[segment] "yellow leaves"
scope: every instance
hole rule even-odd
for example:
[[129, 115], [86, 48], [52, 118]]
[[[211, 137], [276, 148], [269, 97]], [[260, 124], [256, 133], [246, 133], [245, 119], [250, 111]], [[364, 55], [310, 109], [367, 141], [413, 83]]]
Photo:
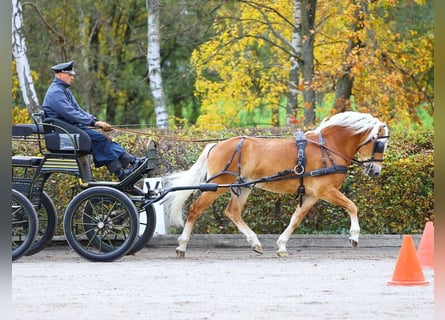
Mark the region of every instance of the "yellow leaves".
[[[276, 109], [283, 94], [287, 89], [287, 81], [289, 70], [289, 59], [275, 47], [269, 45], [265, 38], [278, 41], [271, 30], [271, 26], [279, 33], [285, 35], [289, 40], [291, 32], [288, 26], [284, 26], [282, 17], [273, 12], [275, 10], [291, 19], [292, 7], [288, 1], [271, 1], [259, 0], [253, 6], [243, 3], [239, 5], [239, 19], [217, 19], [215, 27], [219, 32], [218, 37], [207, 42], [193, 52], [191, 62], [196, 71], [197, 77], [195, 84], [195, 95], [200, 97], [202, 103], [201, 110], [201, 115], [198, 120], [198, 126], [211, 126], [210, 130], [216, 128], [218, 123], [225, 126], [235, 126], [239, 124], [240, 118], [240, 113], [246, 112], [250, 113], [261, 106]], [[270, 7], [274, 10], [265, 11], [264, 7]], [[252, 7], [257, 5], [263, 12]], [[267, 21], [262, 15], [267, 12]], [[221, 16], [227, 15], [230, 13], [221, 13]]]
[[13, 107], [12, 114], [12, 123], [13, 125], [23, 123], [31, 123], [31, 119], [30, 119], [28, 110], [25, 108]]

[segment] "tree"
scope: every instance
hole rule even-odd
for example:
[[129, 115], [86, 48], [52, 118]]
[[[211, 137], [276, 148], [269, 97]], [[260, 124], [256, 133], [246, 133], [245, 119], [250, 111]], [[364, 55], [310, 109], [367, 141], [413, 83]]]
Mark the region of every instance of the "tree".
[[[362, 1], [351, 1], [321, 2], [318, 11], [323, 18], [318, 25], [316, 55], [317, 62], [316, 73], [320, 75], [318, 86], [322, 88], [333, 88], [337, 93], [337, 99], [330, 100], [328, 113], [351, 109], [367, 112], [377, 115], [389, 123], [402, 123], [407, 127], [412, 120], [418, 122], [420, 109], [432, 114], [433, 108], [432, 98], [433, 94], [433, 13], [431, 1], [404, 0], [398, 2], [382, 0], [380, 1], [369, 1], [363, 4]], [[351, 86], [345, 85], [343, 90], [338, 86], [343, 86], [342, 79], [351, 82]], [[332, 108], [336, 100], [338, 108]]]
[[307, 126], [315, 124], [315, 101], [315, 92], [313, 83], [314, 71], [314, 53], [315, 31], [315, 21], [317, 0], [306, 0], [302, 2], [305, 11], [302, 15], [303, 23], [303, 39], [302, 62], [303, 84], [303, 89], [304, 125]]
[[289, 76], [291, 68], [291, 56], [295, 60], [300, 59], [297, 49], [291, 40], [294, 27], [292, 5], [262, 0], [263, 1], [241, 1], [232, 7], [229, 3], [220, 8], [214, 26], [217, 36], [196, 49], [192, 56], [192, 64], [196, 70], [197, 78], [195, 85], [196, 93], [202, 102], [201, 113], [197, 123], [207, 127], [220, 128], [222, 124], [231, 126], [238, 125], [243, 118], [245, 123], [252, 125], [256, 122], [255, 117], [262, 114], [270, 114], [271, 124], [278, 125], [279, 121], [278, 117], [281, 110], [287, 111], [287, 103], [283, 102], [283, 98], [289, 91]]
[[30, 114], [39, 112], [41, 109], [37, 95], [35, 90], [27, 54], [27, 50], [24, 33], [22, 26], [23, 22], [22, 11], [22, 6], [20, 0], [12, 0], [12, 6], [13, 10], [12, 15], [12, 53], [16, 63], [16, 68], [23, 99], [24, 103]]
[[365, 28], [365, 20], [369, 14], [368, 9], [368, 0], [352, 0], [352, 6], [354, 9], [353, 17], [350, 35], [346, 49], [344, 61], [342, 64], [336, 83], [336, 93], [333, 108], [336, 112], [343, 112], [350, 109], [350, 98], [352, 94], [352, 90], [354, 81], [354, 75], [352, 71], [354, 65], [359, 59], [362, 43], [360, 32]]
[[147, 57], [148, 71], [151, 91], [153, 97], [154, 107], [156, 115], [156, 124], [158, 128], [168, 128], [168, 113], [166, 105], [166, 100], [163, 88], [160, 61], [160, 30], [159, 26], [160, 6], [160, 0], [147, 0], [146, 3], [148, 15], [148, 42]]
[[[271, 124], [279, 125], [279, 115], [282, 108], [283, 95], [287, 97], [286, 112], [287, 123], [310, 125], [315, 123], [315, 92], [313, 84], [316, 0], [295, 0], [291, 3], [260, 1], [244, 0], [238, 8], [235, 15], [222, 12], [216, 22], [218, 33], [213, 44], [211, 40], [202, 46], [202, 53], [197, 51], [192, 62], [197, 68], [197, 91], [203, 101], [202, 123], [224, 122], [224, 116], [228, 121], [227, 125], [237, 125], [244, 114], [253, 119], [257, 113], [271, 112]], [[302, 108], [298, 102], [301, 92], [303, 101]], [[225, 86], [215, 86], [216, 82], [225, 82]], [[203, 60], [204, 69], [198, 65], [199, 59]], [[257, 80], [260, 74], [265, 80]], [[226, 10], [233, 12], [227, 5]], [[213, 105], [209, 109], [206, 105]], [[224, 112], [217, 110], [224, 108]], [[237, 100], [236, 104], [230, 101]], [[287, 90], [283, 89], [287, 84]], [[301, 116], [302, 120], [296, 119]]]
[[302, 52], [302, 32], [301, 34], [302, 27], [301, 4], [300, 0], [295, 0], [293, 10], [293, 19], [294, 23], [293, 27], [291, 43], [293, 48], [295, 48], [295, 56], [290, 56], [289, 88], [287, 96], [288, 104], [287, 112], [288, 118], [287, 123], [297, 123], [297, 119], [295, 117], [295, 112], [298, 108], [298, 95], [300, 92], [299, 87], [300, 71], [300, 67]]

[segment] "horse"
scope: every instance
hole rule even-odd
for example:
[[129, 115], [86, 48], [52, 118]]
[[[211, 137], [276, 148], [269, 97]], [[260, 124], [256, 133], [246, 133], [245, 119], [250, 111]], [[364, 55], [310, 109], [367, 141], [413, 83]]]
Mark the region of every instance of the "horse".
[[183, 208], [185, 202], [196, 190], [184, 190], [170, 193], [165, 197], [164, 204], [171, 226], [184, 226], [182, 233], [178, 238], [177, 257], [183, 258], [195, 223], [207, 208], [220, 196], [227, 191], [231, 191], [231, 198], [225, 210], [227, 216], [245, 236], [252, 249], [259, 254], [263, 253], [263, 248], [254, 231], [242, 220], [241, 213], [245, 203], [253, 187], [276, 193], [297, 194], [300, 198], [299, 205], [293, 213], [289, 223], [276, 242], [278, 249], [275, 253], [282, 258], [288, 256], [286, 245], [291, 235], [317, 201], [321, 199], [346, 210], [351, 219], [349, 243], [355, 248], [359, 241], [360, 228], [357, 215], [358, 210], [355, 204], [339, 190], [345, 180], [348, 166], [356, 164], [364, 168], [364, 173], [373, 178], [380, 174], [389, 139], [389, 130], [386, 124], [370, 114], [351, 111], [347, 111], [324, 118], [316, 129], [304, 133], [300, 130], [296, 132], [295, 137], [286, 138], [282, 137], [270, 138], [250, 136], [235, 137], [215, 143], [207, 144], [195, 163], [187, 170], [170, 174], [163, 178], [164, 187], [168, 187], [204, 183], [217, 183], [216, 191], [203, 191], [190, 206], [185, 224]]

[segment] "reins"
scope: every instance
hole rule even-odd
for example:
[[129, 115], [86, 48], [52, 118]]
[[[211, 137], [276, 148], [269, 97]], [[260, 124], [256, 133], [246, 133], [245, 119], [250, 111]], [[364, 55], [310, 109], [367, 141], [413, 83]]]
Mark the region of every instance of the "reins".
[[[350, 158], [343, 155], [325, 145], [317, 141], [311, 139], [307, 139], [308, 142], [315, 144], [349, 162], [353, 163], [362, 167], [365, 167], [367, 162], [369, 162], [372, 160], [365, 160], [361, 161], [354, 158]], [[193, 139], [181, 137], [177, 137], [170, 135], [156, 134], [157, 137], [163, 138], [169, 140], [177, 141], [198, 143], [209, 142], [217, 142], [222, 141], [228, 139], [226, 138], [200, 139]], [[135, 130], [124, 128], [113, 127], [112, 126], [112, 130], [131, 134], [148, 136], [152, 134], [142, 132]], [[274, 136], [255, 136], [261, 138], [283, 138], [283, 136], [272, 135]], [[369, 143], [373, 140], [370, 140], [365, 143], [359, 146], [359, 149], [368, 143]], [[383, 160], [378, 160], [374, 159], [373, 161], [381, 161]]]
[[354, 158], [350, 158], [345, 156], [330, 148], [324, 144], [320, 142], [311, 139], [307, 139], [307, 141], [319, 146], [324, 149], [338, 156], [344, 160], [358, 165], [364, 167], [366, 162], [368, 162], [367, 160], [361, 161]]
[[[346, 161], [357, 165], [361, 167], [366, 168], [366, 164], [370, 162], [383, 162], [383, 159], [374, 159], [374, 156], [370, 159], [364, 160], [359, 160], [355, 158], [350, 158], [345, 156], [325, 145], [323, 141], [317, 141], [310, 139], [305, 139], [309, 142], [319, 146], [323, 149], [334, 154], [339, 157]], [[156, 133], [156, 136], [168, 140], [195, 143], [204, 143], [217, 142], [222, 141], [228, 139], [226, 138], [198, 139], [193, 139], [162, 134]], [[119, 127], [111, 127], [112, 131], [116, 131], [138, 135], [152, 136], [153, 134], [125, 128], [117, 128]], [[272, 135], [270, 136], [254, 136], [260, 138], [286, 138], [279, 135]], [[373, 139], [369, 139], [358, 147], [356, 152], [362, 147], [373, 141]], [[389, 136], [383, 136], [377, 138], [389, 138]]]
[[[222, 138], [200, 139], [193, 139], [181, 137], [178, 137], [170, 135], [165, 135], [156, 133], [156, 136], [167, 140], [198, 143], [211, 142], [218, 142], [222, 141], [227, 140], [227, 137]], [[113, 127], [112, 128], [113, 131], [117, 131], [138, 135], [151, 136], [154, 134], [150, 133], [146, 133], [135, 130]], [[254, 137], [263, 138], [285, 138], [284, 136], [278, 135], [269, 135], [267, 136], [256, 136]], [[99, 128], [93, 128], [96, 129], [101, 129]]]
[[[156, 136], [162, 138], [175, 141], [192, 142], [198, 143], [203, 142], [212, 142], [225, 140], [225, 138], [204, 139], [192, 139], [180, 137], [175, 137], [175, 136], [159, 134], [157, 132]], [[118, 131], [126, 133], [131, 133], [131, 134], [148, 136], [153, 135], [153, 134], [141, 132], [135, 130], [112, 127], [113, 132], [114, 131]]]

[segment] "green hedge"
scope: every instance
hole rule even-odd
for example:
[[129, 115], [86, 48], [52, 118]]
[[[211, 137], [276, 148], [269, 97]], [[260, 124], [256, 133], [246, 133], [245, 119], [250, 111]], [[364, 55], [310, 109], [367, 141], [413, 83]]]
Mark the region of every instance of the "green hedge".
[[[426, 221], [434, 220], [434, 191], [433, 130], [418, 130], [414, 132], [396, 131], [391, 134], [389, 146], [381, 175], [376, 178], [369, 178], [362, 173], [362, 168], [353, 165], [349, 167], [348, 175], [341, 189], [359, 208], [359, 221], [363, 233], [386, 234], [421, 233]], [[236, 135], [280, 135], [288, 137], [293, 136], [292, 129], [241, 129], [224, 132], [208, 132], [185, 130], [146, 131], [139, 135], [115, 133], [115, 139], [136, 154], [143, 155], [143, 142], [152, 137], [158, 144], [160, 164], [155, 175], [163, 176], [173, 171], [187, 169], [194, 163], [206, 143], [195, 140], [225, 139]], [[254, 231], [260, 234], [281, 233], [288, 224], [290, 217], [298, 203], [295, 195], [269, 193], [258, 189], [254, 189], [245, 207], [243, 218]], [[319, 201], [312, 209], [296, 231], [298, 233], [349, 233], [350, 222], [348, 214], [341, 208]], [[239, 233], [236, 228], [223, 213], [230, 194], [226, 194], [218, 199], [200, 219], [194, 229], [194, 233]], [[53, 174], [49, 180], [45, 188], [54, 201], [61, 215], [70, 201], [79, 190], [76, 179], [67, 175]], [[13, 142], [13, 154], [38, 154], [38, 149], [27, 144]], [[93, 176], [98, 180], [108, 180], [115, 179], [103, 168], [93, 170]], [[170, 232], [180, 232], [177, 228]]]

